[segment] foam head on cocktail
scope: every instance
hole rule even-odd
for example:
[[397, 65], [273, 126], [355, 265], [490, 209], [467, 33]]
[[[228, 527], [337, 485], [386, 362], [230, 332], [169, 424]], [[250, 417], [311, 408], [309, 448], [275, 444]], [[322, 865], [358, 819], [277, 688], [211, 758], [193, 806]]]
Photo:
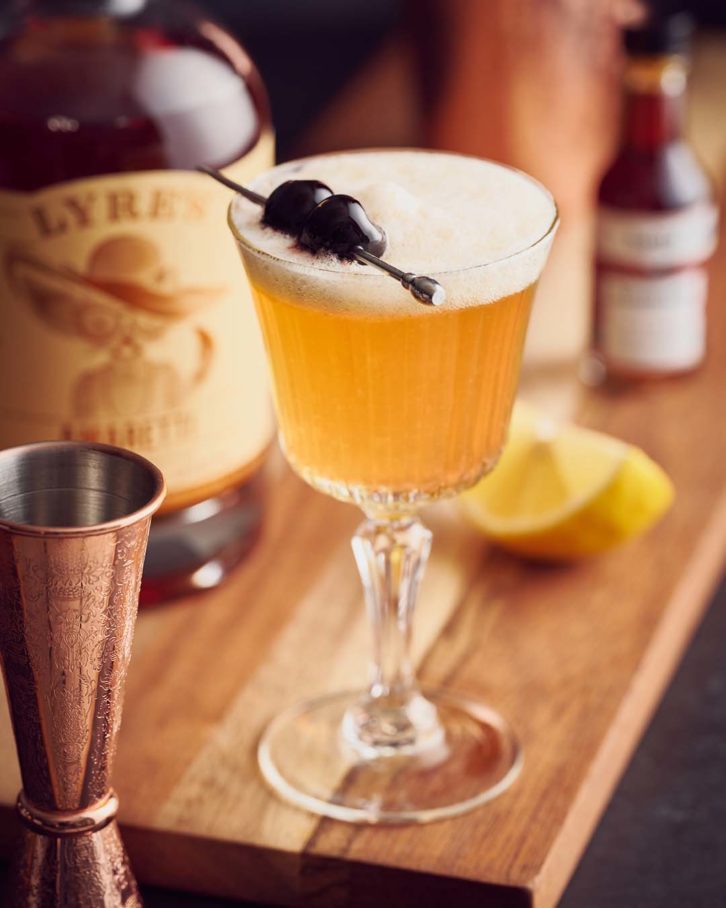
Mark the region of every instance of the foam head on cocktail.
[[[279, 792], [302, 806], [337, 818], [372, 822], [434, 819], [463, 811], [491, 797], [511, 781], [518, 765], [518, 749], [502, 719], [482, 706], [445, 693], [424, 697], [414, 681], [406, 650], [416, 588], [428, 551], [431, 535], [414, 516], [420, 505], [468, 488], [494, 465], [503, 444], [514, 398], [532, 297], [554, 234], [558, 214], [551, 196], [541, 185], [520, 172], [493, 163], [456, 155], [411, 151], [379, 151], [320, 156], [280, 166], [259, 178], [253, 189], [266, 197], [286, 180], [316, 180], [359, 201], [367, 217], [384, 231], [386, 259], [405, 272], [431, 274], [447, 291], [443, 306], [424, 306], [383, 273], [345, 256], [303, 243], [305, 224], [294, 236], [263, 223], [259, 208], [240, 196], [231, 204], [230, 219], [252, 287], [271, 368], [282, 445], [292, 467], [315, 488], [361, 506], [368, 518], [352, 542], [374, 624], [375, 654], [369, 690], [360, 697], [336, 695], [296, 708], [273, 722], [260, 749], [264, 774]], [[426, 787], [423, 766], [437, 766], [437, 785]]]

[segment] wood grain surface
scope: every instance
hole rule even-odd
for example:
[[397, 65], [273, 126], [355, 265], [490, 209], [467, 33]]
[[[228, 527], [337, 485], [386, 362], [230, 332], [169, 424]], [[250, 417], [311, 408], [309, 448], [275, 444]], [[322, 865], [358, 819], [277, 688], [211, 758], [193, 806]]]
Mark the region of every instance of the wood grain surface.
[[[359, 517], [355, 510], [310, 491], [276, 456], [269, 462], [267, 522], [261, 542], [227, 586], [195, 599], [143, 613], [138, 623], [115, 775], [125, 839], [138, 877], [147, 883], [262, 902], [317, 906], [529, 906], [554, 907], [694, 628], [723, 567], [726, 544], [726, 433], [722, 430], [726, 372], [726, 250], [722, 242], [712, 269], [710, 354], [705, 368], [690, 378], [627, 389], [590, 392], [578, 385], [572, 361], [526, 371], [524, 391], [558, 414], [576, 412], [579, 421], [642, 446], [669, 471], [678, 489], [675, 507], [652, 533], [610, 554], [576, 566], [542, 568], [494, 550], [463, 522], [453, 504], [432, 507], [424, 517], [436, 534], [416, 620], [415, 655], [424, 684], [445, 686], [485, 700], [509, 718], [524, 746], [525, 767], [517, 783], [499, 799], [463, 817], [422, 827], [366, 828], [325, 821], [287, 807], [267, 792], [256, 769], [255, 744], [267, 720], [283, 707], [300, 698], [364, 683], [368, 643], [359, 583], [348, 542]], [[0, 710], [0, 847], [7, 853], [16, 831], [11, 807], [20, 784], [5, 703]], [[563, 319], [572, 300], [566, 250], [561, 251], [560, 276], [548, 276], [548, 295], [561, 288]], [[577, 250], [572, 267], [585, 267], [578, 229], [559, 238]]]

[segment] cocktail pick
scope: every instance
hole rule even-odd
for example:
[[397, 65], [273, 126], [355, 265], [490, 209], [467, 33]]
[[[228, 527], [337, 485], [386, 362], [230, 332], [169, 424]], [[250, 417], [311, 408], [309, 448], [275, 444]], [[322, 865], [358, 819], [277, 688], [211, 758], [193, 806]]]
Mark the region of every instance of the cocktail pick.
[[[430, 277], [402, 271], [361, 246], [354, 246], [350, 251], [352, 256], [360, 263], [372, 265], [395, 279], [420, 302], [427, 305], [440, 306], [445, 302], [446, 296], [444, 288], [437, 281]], [[213, 178], [255, 204], [264, 207], [268, 201], [266, 197], [232, 180], [214, 168], [201, 164], [197, 169]]]

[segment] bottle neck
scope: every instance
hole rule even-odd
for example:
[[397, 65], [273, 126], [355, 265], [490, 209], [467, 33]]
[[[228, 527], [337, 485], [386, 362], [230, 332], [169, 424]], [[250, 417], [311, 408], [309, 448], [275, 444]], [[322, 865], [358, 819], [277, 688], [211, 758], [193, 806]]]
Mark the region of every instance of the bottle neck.
[[680, 138], [684, 128], [684, 114], [688, 69], [687, 60], [681, 56], [634, 57], [628, 60], [624, 80], [625, 92], [623, 133], [622, 146], [642, 151], [650, 151]]

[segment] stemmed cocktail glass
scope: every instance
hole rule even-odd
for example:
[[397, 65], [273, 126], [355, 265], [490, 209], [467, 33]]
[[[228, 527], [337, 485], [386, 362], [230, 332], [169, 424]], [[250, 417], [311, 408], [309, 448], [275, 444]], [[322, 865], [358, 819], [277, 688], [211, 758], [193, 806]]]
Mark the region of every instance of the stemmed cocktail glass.
[[[374, 639], [368, 691], [336, 693], [296, 705], [275, 718], [260, 740], [259, 759], [265, 779], [286, 799], [318, 814], [355, 822], [423, 822], [461, 813], [495, 796], [513, 782], [522, 761], [518, 745], [506, 722], [491, 709], [471, 699], [444, 691], [420, 690], [408, 653], [416, 595], [430, 548], [431, 534], [416, 515], [423, 505], [456, 494], [478, 481], [495, 463], [503, 445], [517, 385], [522, 350], [535, 286], [547, 257], [557, 220], [556, 206], [545, 189], [525, 175], [489, 162], [478, 162], [482, 178], [503, 189], [490, 202], [508, 212], [507, 184], [517, 189], [515, 205], [531, 201], [541, 214], [537, 236], [529, 230], [503, 256], [429, 274], [445, 288], [447, 301], [438, 308], [422, 306], [387, 276], [370, 268], [343, 269], [313, 256], [287, 255], [266, 247], [263, 233], [250, 227], [249, 204], [238, 198], [230, 208], [230, 220], [252, 287], [270, 364], [283, 450], [294, 469], [314, 488], [360, 507], [366, 517], [353, 538], [353, 550], [362, 579]], [[472, 160], [453, 155], [393, 151], [364, 153], [359, 166], [384, 179], [392, 155], [407, 154], [420, 164], [424, 155], [434, 169], [473, 168]], [[279, 168], [276, 183], [299, 174], [299, 162]], [[316, 177], [316, 165], [339, 155], [303, 161], [305, 173]]]

